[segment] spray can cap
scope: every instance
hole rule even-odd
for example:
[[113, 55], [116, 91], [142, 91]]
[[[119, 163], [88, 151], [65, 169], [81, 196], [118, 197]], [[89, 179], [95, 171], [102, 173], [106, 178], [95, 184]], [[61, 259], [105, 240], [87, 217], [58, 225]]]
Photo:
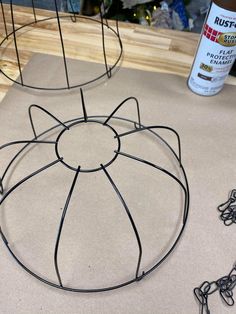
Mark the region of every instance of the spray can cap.
[[234, 0], [213, 0], [214, 3], [219, 6], [227, 10], [234, 11], [236, 12], [236, 1]]

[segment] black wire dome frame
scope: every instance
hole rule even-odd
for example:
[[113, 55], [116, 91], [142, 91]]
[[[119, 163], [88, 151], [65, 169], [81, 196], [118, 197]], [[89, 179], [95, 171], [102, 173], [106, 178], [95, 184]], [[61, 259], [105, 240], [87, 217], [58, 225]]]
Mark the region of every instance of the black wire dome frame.
[[[55, 5], [55, 16], [39, 19], [37, 15], [37, 10], [35, 6], [35, 0], [31, 0], [32, 8], [33, 22], [27, 23], [19, 27], [16, 27], [14, 12], [14, 0], [10, 0], [9, 6], [12, 31], [8, 32], [7, 21], [3, 1], [0, 0], [0, 9], [3, 20], [3, 23], [5, 31], [5, 38], [0, 43], [0, 48], [4, 48], [4, 43], [7, 42], [10, 37], [13, 36], [15, 52], [16, 54], [16, 61], [19, 73], [19, 81], [12, 78], [0, 68], [0, 72], [8, 79], [13, 82], [24, 87], [39, 90], [43, 90], [47, 91], [54, 90], [64, 90], [73, 89], [85, 86], [95, 82], [105, 77], [110, 78], [112, 77], [112, 72], [120, 62], [123, 54], [123, 47], [119, 31], [119, 24], [117, 19], [115, 28], [109, 25], [108, 20], [102, 16], [105, 9], [104, 0], [101, 0], [101, 5], [99, 8], [100, 19], [96, 19], [91, 17], [83, 16], [74, 11], [73, 3], [70, 1], [71, 11], [73, 12], [66, 14], [60, 14], [58, 7], [57, 0], [52, 0]], [[57, 22], [62, 54], [65, 74], [65, 87], [46, 87], [34, 86], [24, 83], [24, 77], [21, 66], [21, 60], [17, 42], [18, 41], [17, 32], [26, 27], [30, 26], [53, 19], [56, 19]], [[70, 75], [67, 64], [67, 59], [64, 42], [63, 33], [61, 25], [61, 19], [71, 19], [72, 23], [77, 23], [81, 19], [95, 22], [101, 25], [102, 47], [105, 71], [96, 77], [91, 79], [88, 81], [77, 84], [70, 84]], [[109, 65], [107, 59], [107, 52], [105, 40], [105, 28], [112, 32], [117, 39], [120, 51], [119, 52], [117, 58], [112, 65]]]
[[[180, 138], [177, 132], [173, 129], [167, 126], [145, 126], [141, 123], [139, 105], [138, 100], [134, 97], [130, 97], [126, 99], [108, 116], [88, 116], [87, 113], [82, 88], [81, 91], [81, 99], [83, 112], [83, 116], [78, 118], [63, 122], [58, 119], [44, 108], [37, 105], [31, 105], [29, 108], [29, 117], [34, 136], [33, 140], [14, 141], [1, 146], [0, 151], [12, 145], [25, 144], [10, 161], [3, 174], [0, 178], [0, 191], [2, 195], [0, 202], [0, 206], [4, 203], [7, 198], [21, 185], [33, 177], [58, 163], [62, 164], [69, 169], [74, 171], [74, 176], [64, 207], [61, 217], [54, 249], [54, 266], [58, 281], [58, 283], [52, 282], [41, 277], [27, 267], [16, 255], [10, 245], [0, 225], [0, 235], [10, 253], [19, 265], [30, 274], [42, 282], [56, 288], [62, 289], [68, 291], [85, 293], [102, 292], [117, 289], [128, 285], [140, 281], [155, 270], [163, 263], [176, 247], [184, 231], [187, 221], [189, 209], [189, 187], [187, 177], [181, 159], [181, 147]], [[137, 265], [134, 278], [128, 281], [112, 286], [102, 288], [90, 289], [83, 289], [68, 287], [64, 286], [60, 273], [58, 262], [58, 250], [62, 234], [63, 225], [73, 192], [80, 173], [88, 173], [102, 170], [114, 190], [126, 213], [133, 230], [136, 239], [139, 252], [138, 257]], [[126, 202], [107, 169], [116, 159], [119, 155], [124, 157], [146, 165], [158, 171], [162, 172], [177, 183], [184, 193], [184, 202], [183, 213], [180, 231], [173, 241], [167, 253], [157, 261], [155, 265], [145, 271], [141, 271], [140, 268], [142, 257], [142, 242], [131, 213]], [[101, 164], [100, 168], [88, 169], [82, 169], [79, 165], [76, 169], [64, 162], [58, 151], [57, 146], [61, 135], [72, 126], [83, 123], [89, 123], [94, 122], [111, 129], [114, 133], [114, 138], [117, 138], [118, 148], [114, 151], [115, 156], [111, 161], [106, 164]], [[121, 151], [121, 138], [138, 132], [148, 131], [164, 144], [179, 167], [181, 179], [162, 167], [143, 159], [134, 156]], [[36, 144], [44, 144], [55, 145], [56, 160], [37, 170], [19, 181], [15, 185], [5, 192], [4, 189], [4, 180], [9, 170], [14, 163], [24, 152], [27, 147]], [[32, 114], [32, 109], [38, 110], [55, 120], [57, 124], [49, 129], [38, 135], [34, 125]], [[116, 112], [124, 105], [131, 101], [133, 101], [137, 107], [137, 111], [138, 121], [131, 120], [126, 118], [115, 116]], [[178, 153], [156, 132], [161, 129], [169, 131], [176, 136], [178, 144]], [[124, 133], [118, 134], [114, 128], [109, 125], [109, 121], [121, 121], [132, 125], [132, 130]], [[45, 141], [39, 138], [60, 127], [63, 128], [56, 141]]]

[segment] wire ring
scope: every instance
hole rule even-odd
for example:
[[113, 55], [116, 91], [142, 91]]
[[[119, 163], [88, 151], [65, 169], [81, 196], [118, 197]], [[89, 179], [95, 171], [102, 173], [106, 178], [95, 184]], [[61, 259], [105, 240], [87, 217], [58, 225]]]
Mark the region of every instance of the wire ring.
[[[97, 123], [103, 126], [108, 128], [113, 132], [115, 136], [114, 137], [117, 141], [117, 149], [115, 153], [113, 158], [110, 161], [103, 165], [105, 168], [109, 166], [115, 161], [118, 156], [119, 151], [120, 153], [121, 142], [115, 129], [111, 127], [111, 126], [107, 124], [105, 125], [101, 122], [97, 120], [90, 119], [85, 122], [84, 120], [82, 121], [75, 122], [71, 124], [68, 125], [69, 128], [82, 123], [88, 123], [92, 122], [93, 123]], [[60, 155], [58, 145], [61, 137], [67, 129], [65, 127], [60, 133], [57, 138], [55, 148], [56, 155], [62, 164], [66, 166], [68, 168], [74, 171], [77, 171], [77, 168], [70, 165], [66, 162], [65, 162], [64, 158]], [[102, 170], [102, 169], [101, 165], [100, 167], [90, 169], [86, 169], [80, 168], [80, 172], [85, 173], [98, 172], [96, 171]]]
[[[56, 19], [60, 21], [60, 19], [69, 19], [73, 18], [74, 14], [66, 15], [62, 15], [58, 14], [58, 16], [46, 18], [39, 20], [35, 20], [31, 22], [17, 28], [14, 27], [13, 31], [7, 34], [5, 38], [0, 42], [0, 48], [4, 48], [3, 44], [4, 44], [12, 35], [15, 41], [15, 50], [18, 57], [18, 67], [20, 75], [18, 80], [14, 79], [4, 72], [4, 71], [1, 67], [0, 71], [6, 78], [15, 83], [21, 86], [32, 89], [46, 91], [59, 91], [78, 88], [91, 84], [107, 76], [109, 79], [112, 75], [112, 72], [120, 61], [123, 53], [123, 47], [122, 42], [120, 36], [118, 22], [116, 23], [117, 30], [112, 27], [101, 18], [101, 20], [97, 20], [87, 16], [76, 15], [76, 19], [81, 19], [91, 21], [100, 24], [102, 27], [102, 38], [103, 52], [105, 71], [96, 77], [88, 81], [83, 82], [79, 84], [70, 85], [70, 79], [67, 67], [67, 58], [64, 53], [64, 56], [60, 56], [64, 59], [65, 73], [65, 77], [66, 85], [58, 87], [43, 87], [30, 85], [24, 83], [24, 76], [21, 69], [21, 63], [20, 56], [18, 52], [17, 41], [17, 37], [16, 36], [17, 32], [26, 27], [31, 26], [43, 22], [51, 20]], [[117, 58], [112, 65], [108, 65], [107, 62], [105, 39], [104, 28], [109, 30], [116, 36], [120, 50], [118, 54]], [[62, 34], [60, 28], [61, 40], [61, 44], [64, 50], [64, 44]], [[2, 5], [2, 13], [4, 9]], [[6, 20], [2, 21], [6, 24]], [[14, 20], [11, 21], [14, 23]]]

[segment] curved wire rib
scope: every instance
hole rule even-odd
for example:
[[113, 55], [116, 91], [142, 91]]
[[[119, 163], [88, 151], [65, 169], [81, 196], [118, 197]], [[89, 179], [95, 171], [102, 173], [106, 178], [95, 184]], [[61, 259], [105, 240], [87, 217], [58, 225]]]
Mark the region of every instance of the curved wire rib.
[[[135, 278], [138, 280], [139, 278], [139, 273], [142, 256], [142, 246], [139, 234], [136, 226], [129, 209], [125, 201], [117, 187], [109, 174], [105, 167], [101, 164], [101, 167], [108, 179], [116, 193], [124, 207], [126, 212], [128, 216], [133, 229], [135, 234], [139, 249], [139, 254], [136, 272]], [[143, 276], [142, 274], [141, 278]]]
[[[120, 108], [127, 102], [131, 100], [134, 100], [136, 103], [137, 107], [138, 123], [138, 130], [141, 126], [141, 124], [140, 111], [138, 99], [134, 97], [129, 97], [127, 98], [118, 105], [114, 111], [110, 114], [106, 120], [105, 119], [104, 125], [106, 125], [109, 121]], [[137, 129], [136, 123], [135, 126]]]
[[0, 150], [1, 150], [7, 147], [19, 144], [35, 144], [33, 143], [38, 144], [56, 144], [56, 142], [54, 141], [47, 141], [31, 140], [23, 140], [21, 141], [15, 141], [7, 143], [1, 146], [0, 145]]
[[[10, 142], [1, 146], [0, 145], [0, 150], [1, 150], [10, 146], [21, 144], [26, 144], [20, 151], [20, 152], [25, 149], [27, 145], [32, 144], [56, 144], [56, 142], [54, 141], [48, 141], [28, 140], [25, 140], [21, 141], [16, 141]], [[0, 176], [0, 194], [3, 194], [4, 189], [3, 186], [3, 182], [7, 172], [11, 165], [14, 161], [18, 155], [18, 152], [11, 160], [5, 170], [2, 176], [1, 178]]]
[[135, 156], [122, 152], [114, 151], [118, 154], [140, 162], [151, 166], [162, 172], [163, 172], [172, 178], [186, 191], [186, 189], [182, 182], [175, 176], [170, 172], [165, 169], [150, 162], [141, 158]]
[[[6, 169], [2, 177], [2, 181], [6, 175], [6, 174], [13, 163], [19, 156], [24, 150], [25, 148], [31, 144], [32, 143], [27, 143], [24, 147], [19, 150], [11, 160], [6, 168]], [[59, 127], [60, 127], [61, 123], [59, 120], [59, 124], [54, 126], [47, 130], [43, 132], [34, 138], [33, 140], [37, 140], [35, 139], [46, 134], [50, 131], [52, 131]], [[76, 118], [69, 120], [64, 123], [72, 123], [78, 121], [80, 121], [84, 118]], [[107, 116], [90, 116], [90, 118], [107, 118]], [[64, 126], [68, 129], [69, 129], [66, 125]], [[35, 106], [37, 105], [32, 105]]]
[[12, 0], [10, 0], [10, 6], [11, 16], [13, 35], [15, 49], [17, 60], [18, 68], [20, 75], [20, 81], [21, 81], [20, 83], [23, 87], [24, 83], [23, 80], [23, 76], [21, 68], [20, 58], [17, 44], [16, 32], [15, 25], [14, 15], [13, 8], [13, 4]]
[[[119, 22], [117, 18], [116, 20], [116, 30], [118, 37], [119, 39], [120, 37], [119, 26]], [[122, 48], [122, 44], [121, 42], [121, 46]]]
[[[101, 19], [101, 25], [102, 37], [102, 41], [103, 53], [105, 66], [106, 72], [108, 78], [112, 78], [110, 77], [112, 76], [111, 69], [108, 65], [107, 61], [106, 48], [105, 39], [104, 24], [104, 20], [101, 8], [99, 5], [99, 11]], [[102, 3], [105, 8], [103, 0]], [[108, 24], [105, 25], [108, 26]], [[107, 24], [107, 21], [106, 22]]]
[[[148, 165], [166, 174], [177, 182], [182, 188], [185, 194], [185, 199], [187, 199], [187, 195], [188, 193], [187, 189], [181, 181], [175, 176], [171, 173], [165, 169], [154, 164], [148, 161], [132, 155], [122, 152], [120, 152], [116, 151], [117, 154], [134, 160]], [[185, 221], [185, 216], [187, 208], [188, 203], [186, 202], [185, 201], [184, 213], [183, 224]]]
[[81, 87], [80, 91], [81, 97], [82, 108], [83, 110], [84, 121], [87, 122], [88, 118], [87, 120], [87, 114], [86, 107], [84, 99], [83, 91]]
[[58, 252], [61, 236], [62, 231], [66, 214], [68, 209], [71, 198], [75, 187], [76, 181], [77, 183], [78, 176], [80, 172], [80, 166], [79, 166], [74, 177], [69, 193], [67, 197], [66, 201], [61, 218], [58, 232], [55, 246], [54, 253], [54, 263], [55, 269], [58, 279], [60, 287], [63, 287], [61, 278], [58, 265]]
[[174, 250], [182, 235], [186, 225], [189, 209], [189, 188], [188, 183], [184, 169], [180, 166], [183, 172], [186, 183], [186, 188], [180, 180], [170, 173], [154, 164], [151, 163], [145, 160], [135, 157], [134, 156], [119, 152], [119, 154], [124, 156], [149, 165], [149, 166], [153, 167], [158, 170], [162, 171], [169, 175], [180, 184], [180, 185], [183, 189], [185, 196], [184, 208], [183, 221], [182, 227], [178, 235], [169, 251], [155, 264], [152, 268], [145, 272], [144, 276], [146, 276], [159, 267], [167, 258], [173, 251]]
[[64, 66], [65, 74], [66, 78], [67, 88], [70, 89], [69, 77], [67, 63], [65, 49], [63, 37], [62, 32], [60, 20], [59, 13], [58, 9], [57, 0], [54, 0], [55, 5], [56, 15], [58, 27], [60, 39], [62, 52], [63, 56]]
[[32, 109], [35, 108], [36, 108], [42, 111], [48, 115], [60, 124], [65, 128], [68, 130], [69, 130], [69, 127], [68, 127], [62, 122], [52, 114], [48, 111], [42, 107], [38, 105], [34, 104], [33, 104], [29, 107], [28, 111], [31, 127], [32, 127], [33, 133], [36, 139], [38, 137], [36, 133], [35, 127], [33, 122], [32, 113]]
[[[104, 9], [102, 10], [104, 11], [100, 13], [102, 13], [106, 14], [104, 13], [106, 13], [106, 8], [104, 0], [101, 0], [100, 8]], [[105, 22], [106, 22], [105, 24], [108, 28], [109, 26], [108, 21], [106, 17], [105, 18]], [[103, 14], [102, 14], [101, 19], [102, 17], [104, 21], [104, 19]]]
[[49, 168], [58, 163], [61, 159], [58, 159], [54, 161], [39, 169], [35, 171], [21, 180], [17, 183], [11, 188], [6, 192], [0, 201], [0, 206], [6, 198], [18, 187], [22, 184], [36, 175], [44, 171]]
[[74, 10], [74, 6], [71, 0], [69, 0], [69, 2], [72, 14], [74, 15], [72, 17], [71, 15], [71, 20], [74, 24], [77, 20], [76, 15], [77, 12], [77, 14], [79, 13]]
[[9, 169], [13, 163], [22, 152], [25, 148], [31, 144], [54, 144], [57, 142], [51, 141], [40, 141], [36, 140], [32, 139], [34, 140], [24, 141], [18, 141], [12, 142], [5, 144], [0, 147], [0, 150], [12, 145], [23, 144], [25, 143], [26, 145], [18, 151], [18, 153], [11, 159], [6, 168], [2, 176], [2, 181], [3, 181]]
[[[181, 166], [182, 162], [181, 161], [182, 157], [181, 148], [181, 143], [179, 134], [172, 128], [167, 126], [150, 126], [148, 127], [144, 127], [137, 129], [126, 132], [118, 135], [118, 137], [122, 137], [139, 132], [147, 130], [156, 129], [164, 129], [169, 131], [173, 133], [177, 137], [178, 147], [178, 158]], [[170, 148], [172, 147], [168, 144], [168, 145]], [[174, 151], [173, 148], [170, 150]]]
[[5, 13], [2, 0], [0, 0], [1, 8], [2, 15], [3, 19], [3, 22], [5, 30], [6, 37], [8, 37], [8, 33], [6, 21]]
[[1, 176], [0, 178], [0, 194], [3, 195], [4, 191], [2, 180]]
[[35, 7], [34, 0], [31, 0], [33, 13], [35, 22], [37, 23], [37, 20]]

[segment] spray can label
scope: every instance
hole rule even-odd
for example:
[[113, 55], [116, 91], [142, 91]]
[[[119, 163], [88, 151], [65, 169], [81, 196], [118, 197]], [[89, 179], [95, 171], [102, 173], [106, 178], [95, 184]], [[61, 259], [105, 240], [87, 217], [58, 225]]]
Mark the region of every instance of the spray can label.
[[216, 94], [221, 90], [235, 60], [236, 54], [236, 13], [231, 11], [226, 10], [212, 3], [206, 22], [203, 28], [202, 36], [199, 45], [198, 49], [188, 82], [189, 88], [196, 93], [201, 95], [210, 96]]

